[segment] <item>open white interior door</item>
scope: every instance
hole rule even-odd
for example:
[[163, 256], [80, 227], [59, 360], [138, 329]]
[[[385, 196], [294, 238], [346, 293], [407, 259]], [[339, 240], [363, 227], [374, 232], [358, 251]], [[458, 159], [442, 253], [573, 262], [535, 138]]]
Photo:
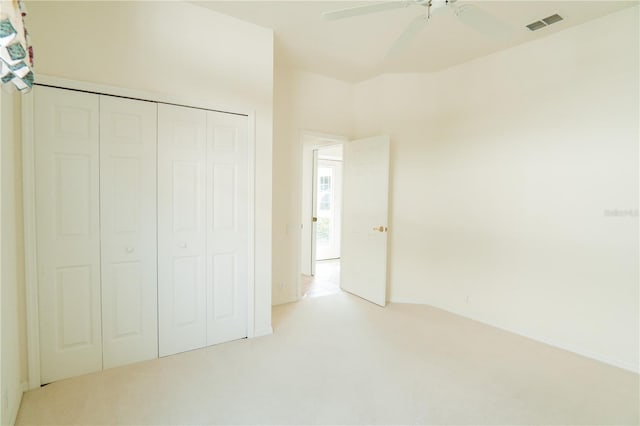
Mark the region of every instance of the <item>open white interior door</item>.
[[389, 163], [389, 151], [390, 137], [385, 135], [348, 142], [344, 145], [343, 186], [343, 201], [341, 271], [341, 285], [342, 289], [384, 307], [386, 302], [388, 199]]

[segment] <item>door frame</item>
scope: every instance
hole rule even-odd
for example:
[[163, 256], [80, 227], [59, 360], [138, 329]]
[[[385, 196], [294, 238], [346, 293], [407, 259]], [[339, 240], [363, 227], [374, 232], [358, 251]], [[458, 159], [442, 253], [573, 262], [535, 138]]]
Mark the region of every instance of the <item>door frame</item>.
[[[300, 203], [300, 209], [301, 230], [299, 238], [297, 251], [298, 257], [296, 273], [296, 299], [300, 300], [302, 296], [301, 292], [303, 272], [310, 271], [313, 260], [311, 246], [313, 228], [311, 219], [312, 211], [311, 201], [312, 193], [310, 183], [313, 185], [313, 151], [323, 148], [340, 145], [344, 145], [349, 140], [346, 136], [318, 132], [307, 130], [301, 130], [299, 136], [301, 151], [299, 163], [300, 171], [299, 176], [300, 176], [298, 192]], [[303, 262], [308, 262], [308, 266], [303, 266]]]
[[[64, 89], [93, 93], [97, 95], [106, 95], [189, 107], [248, 116], [248, 146], [249, 198], [248, 202], [249, 226], [248, 234], [249, 249], [248, 258], [247, 337], [250, 338], [265, 334], [265, 330], [256, 330], [255, 317], [255, 228], [256, 224], [255, 217], [256, 195], [255, 191], [256, 165], [255, 151], [256, 147], [256, 110], [239, 108], [191, 98], [137, 90], [61, 78], [52, 76], [36, 74], [36, 85], [41, 85]], [[34, 94], [22, 96], [22, 139], [23, 195], [26, 317], [28, 374], [28, 390], [41, 387], [39, 331], [38, 281], [36, 224], [35, 169], [34, 106]]]
[[[303, 257], [307, 257], [309, 263], [308, 276], [315, 276], [316, 272], [317, 250], [317, 217], [318, 211], [317, 195], [318, 197], [317, 189], [318, 169], [319, 149], [313, 148], [311, 151], [311, 180], [303, 184], [303, 211], [307, 208], [309, 203], [308, 196], [311, 197], [310, 203], [311, 207], [311, 222], [308, 228], [302, 228], [305, 230], [304, 241], [305, 246], [302, 247], [301, 253]], [[306, 169], [305, 164], [308, 164], [308, 157], [303, 165], [303, 172], [308, 178], [308, 173], [305, 173]], [[302, 221], [306, 221], [305, 217]], [[310, 252], [307, 254], [307, 249]]]

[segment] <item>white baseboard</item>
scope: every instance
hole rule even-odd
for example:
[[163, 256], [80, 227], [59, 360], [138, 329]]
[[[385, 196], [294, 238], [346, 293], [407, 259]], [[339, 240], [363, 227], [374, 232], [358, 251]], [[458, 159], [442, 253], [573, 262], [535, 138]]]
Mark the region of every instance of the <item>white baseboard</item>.
[[279, 299], [274, 299], [272, 303], [272, 306], [277, 306], [291, 303], [299, 301], [298, 300], [298, 298], [294, 296], [290, 297], [288, 297], [281, 300]]
[[640, 374], [640, 365], [636, 365], [602, 354], [587, 350], [583, 348], [558, 342], [552, 339], [532, 333], [505, 326], [470, 314], [464, 313], [450, 307], [443, 307], [401, 298], [394, 298], [389, 302], [393, 303], [414, 304], [429, 306], [469, 319], [512, 333], [564, 350], [607, 364], [638, 374]]
[[267, 327], [269, 328], [256, 329], [253, 337], [258, 337], [265, 336], [273, 334], [273, 330], [271, 326]]

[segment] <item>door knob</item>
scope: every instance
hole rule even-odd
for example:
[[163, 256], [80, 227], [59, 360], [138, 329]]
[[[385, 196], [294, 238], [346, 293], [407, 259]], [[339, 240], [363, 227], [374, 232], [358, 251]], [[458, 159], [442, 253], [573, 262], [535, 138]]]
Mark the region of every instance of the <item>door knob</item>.
[[312, 217], [312, 222], [314, 222], [314, 223], [318, 221], [318, 218], [316, 217]]
[[380, 227], [374, 227], [373, 230], [376, 231], [381, 232], [385, 232], [389, 229], [388, 228], [383, 226], [378, 226]]

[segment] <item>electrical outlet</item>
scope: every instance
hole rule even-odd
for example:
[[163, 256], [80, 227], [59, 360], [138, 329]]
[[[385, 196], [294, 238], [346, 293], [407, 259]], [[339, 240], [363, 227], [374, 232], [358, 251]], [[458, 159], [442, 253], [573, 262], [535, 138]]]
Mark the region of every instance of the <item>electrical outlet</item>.
[[279, 285], [280, 289], [284, 289], [286, 286], [284, 282], [281, 282]]

